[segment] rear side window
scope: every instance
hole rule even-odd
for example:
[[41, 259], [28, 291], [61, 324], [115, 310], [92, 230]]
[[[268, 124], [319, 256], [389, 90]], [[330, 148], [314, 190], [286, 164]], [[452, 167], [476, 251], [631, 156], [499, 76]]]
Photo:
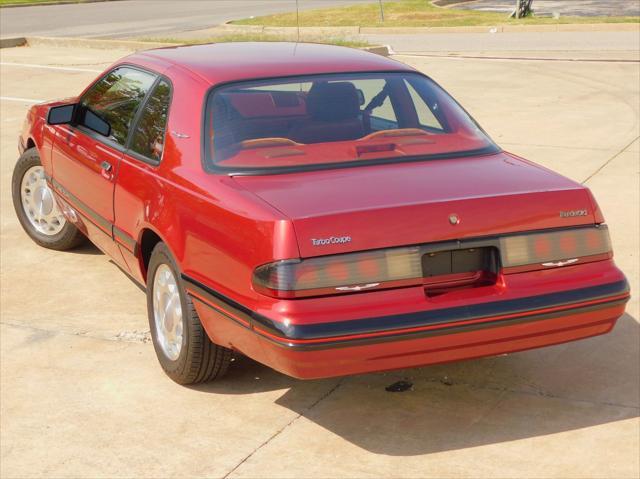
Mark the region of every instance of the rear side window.
[[495, 152], [499, 150], [474, 121], [448, 94], [428, 78], [416, 73], [393, 72], [320, 75], [236, 83], [216, 88], [210, 93], [207, 103], [205, 141], [206, 161], [211, 168], [238, 171], [286, 170], [308, 167], [333, 167], [347, 162], [352, 166], [372, 161], [415, 159]]
[[439, 131], [445, 131], [443, 126], [433, 112], [433, 110], [437, 110], [437, 104], [429, 106], [422, 100], [413, 86], [407, 82], [407, 88], [413, 103], [415, 106], [419, 124], [421, 128]]
[[141, 103], [156, 79], [154, 75], [137, 69], [126, 67], [121, 67], [112, 71], [96, 83], [83, 97], [80, 102], [80, 109], [78, 123], [95, 131], [95, 116], [104, 121], [110, 126], [107, 138], [123, 146], [126, 144], [131, 123]]
[[160, 80], [145, 104], [142, 113], [134, 131], [130, 148], [135, 152], [155, 162], [161, 161], [164, 145], [168, 113], [171, 96], [171, 86], [166, 80]]

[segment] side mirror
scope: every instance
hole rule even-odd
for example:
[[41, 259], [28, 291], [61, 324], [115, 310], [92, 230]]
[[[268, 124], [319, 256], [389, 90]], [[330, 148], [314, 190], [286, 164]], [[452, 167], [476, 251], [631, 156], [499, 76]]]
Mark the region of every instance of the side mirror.
[[109, 123], [91, 110], [87, 108], [84, 113], [84, 121], [81, 123], [86, 127], [105, 137], [109, 137], [111, 133], [111, 127]]
[[360, 89], [356, 89], [356, 92], [358, 97], [359, 105], [361, 106], [365, 104], [365, 96], [362, 90]]
[[49, 109], [47, 121], [48, 124], [51, 125], [68, 124], [72, 122], [76, 108], [76, 104], [69, 104], [67, 105], [62, 105], [53, 107]]

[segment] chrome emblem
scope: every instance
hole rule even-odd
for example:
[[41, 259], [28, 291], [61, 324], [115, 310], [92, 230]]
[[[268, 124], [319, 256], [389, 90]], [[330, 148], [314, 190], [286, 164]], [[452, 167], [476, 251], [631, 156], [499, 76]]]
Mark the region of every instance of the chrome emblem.
[[311, 239], [312, 245], [315, 246], [322, 246], [336, 244], [341, 244], [350, 243], [353, 239], [349, 236], [339, 236], [341, 237], [334, 236], [330, 236], [332, 237], [316, 239], [316, 238]]
[[172, 130], [172, 134], [177, 138], [182, 139], [186, 139], [190, 138], [190, 135], [189, 135]]
[[570, 259], [562, 261], [542, 263], [542, 266], [549, 267], [560, 267], [578, 262], [580, 260], [577, 258], [573, 258], [575, 259]]
[[586, 209], [582, 209], [580, 210], [576, 210], [560, 211], [559, 213], [561, 218], [578, 217], [584, 216], [588, 216], [588, 210]]
[[338, 287], [334, 288], [338, 291], [360, 291], [376, 287], [380, 285], [380, 283], [369, 283], [369, 284], [354, 286], [350, 286]]
[[460, 219], [459, 219], [458, 215], [454, 214], [450, 214], [449, 217], [449, 221], [451, 225], [456, 225], [460, 223]]

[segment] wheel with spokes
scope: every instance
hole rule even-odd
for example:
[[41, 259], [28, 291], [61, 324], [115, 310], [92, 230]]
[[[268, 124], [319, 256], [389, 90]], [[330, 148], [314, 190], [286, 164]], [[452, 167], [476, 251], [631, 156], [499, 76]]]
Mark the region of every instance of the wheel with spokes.
[[32, 148], [24, 152], [18, 160], [14, 168], [12, 179], [12, 196], [15, 210], [18, 218], [23, 228], [33, 241], [44, 247], [56, 250], [66, 250], [74, 248], [83, 242], [85, 237], [76, 227], [65, 218], [50, 187], [47, 182], [45, 172], [36, 149]]
[[151, 255], [147, 275], [147, 301], [150, 329], [155, 351], [161, 366], [169, 377], [179, 384], [192, 384], [210, 381], [222, 377], [225, 373], [231, 360], [231, 350], [215, 344], [211, 342], [200, 321], [191, 299], [182, 286], [177, 265], [165, 243], [157, 243]]
[[177, 281], [170, 267], [166, 264], [160, 264], [156, 270], [154, 275], [153, 294], [153, 313], [158, 345], [166, 357], [173, 361], [177, 360], [180, 354], [184, 337], [184, 328], [183, 315], [180, 296]]

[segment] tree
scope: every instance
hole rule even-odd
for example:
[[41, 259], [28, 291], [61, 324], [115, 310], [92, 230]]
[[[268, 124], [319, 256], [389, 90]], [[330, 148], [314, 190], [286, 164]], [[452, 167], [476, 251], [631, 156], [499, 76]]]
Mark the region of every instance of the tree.
[[518, 18], [523, 18], [532, 14], [532, 10], [531, 5], [532, 7], [533, 0], [516, 0], [516, 8], [512, 13], [510, 17], [520, 19]]

